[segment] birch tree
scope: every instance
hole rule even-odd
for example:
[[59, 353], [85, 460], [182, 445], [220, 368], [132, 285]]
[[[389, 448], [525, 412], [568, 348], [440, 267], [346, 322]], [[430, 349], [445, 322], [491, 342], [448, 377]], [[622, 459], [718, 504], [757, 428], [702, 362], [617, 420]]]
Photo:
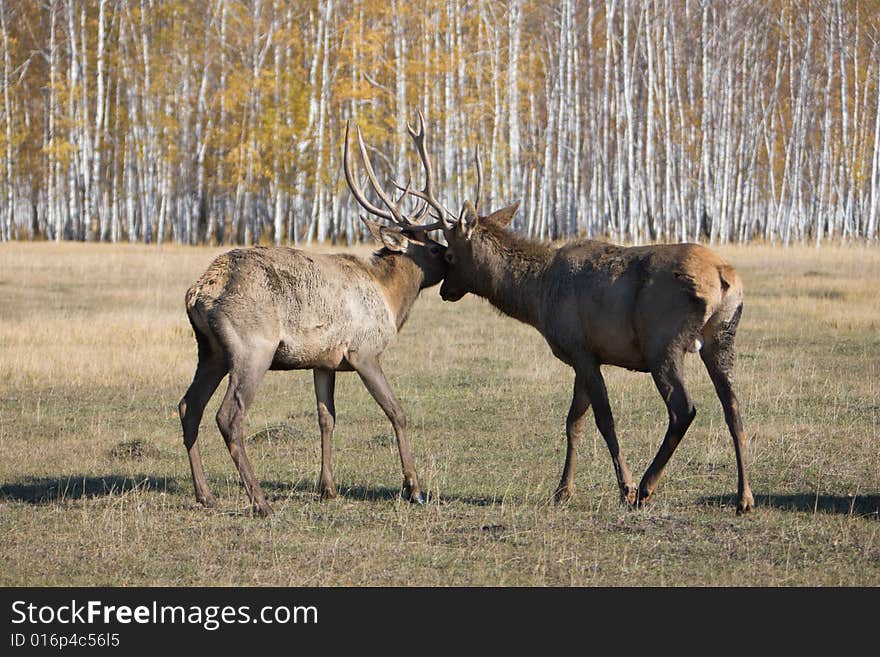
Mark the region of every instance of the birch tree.
[[26, 4], [0, 0], [0, 186], [0, 238], [202, 243], [284, 243], [363, 239], [356, 212], [339, 174], [341, 141], [346, 118], [356, 119], [367, 134], [378, 173], [405, 179], [416, 164], [405, 128], [420, 109], [428, 121], [439, 189], [448, 205], [458, 206], [474, 189], [473, 153], [479, 145], [485, 158], [488, 208], [523, 199], [513, 229], [538, 237], [559, 238], [577, 234], [632, 243], [659, 240], [805, 242], [876, 241], [880, 216], [880, 9], [876, 0], [783, 1], [633, 0], [462, 0], [319, 2], [315, 0], [212, 0], [201, 4], [166, 0], [47, 0]]

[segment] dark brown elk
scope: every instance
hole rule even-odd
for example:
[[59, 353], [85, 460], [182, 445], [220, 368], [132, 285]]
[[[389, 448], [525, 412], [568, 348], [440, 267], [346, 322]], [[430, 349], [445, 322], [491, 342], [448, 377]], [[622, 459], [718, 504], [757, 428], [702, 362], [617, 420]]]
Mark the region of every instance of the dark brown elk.
[[[243, 441], [243, 424], [258, 387], [267, 370], [313, 369], [322, 456], [319, 487], [322, 497], [335, 497], [336, 491], [331, 468], [331, 443], [335, 420], [334, 388], [337, 371], [355, 371], [390, 420], [397, 439], [404, 479], [403, 497], [422, 504], [423, 500], [409, 447], [404, 413], [380, 366], [380, 356], [405, 322], [421, 290], [439, 283], [446, 273], [445, 247], [427, 238], [416, 223], [425, 210], [409, 218], [399, 207], [405, 195], [394, 201], [379, 186], [358, 133], [358, 139], [370, 182], [388, 210], [372, 205], [355, 182], [348, 157], [348, 133], [346, 129], [344, 160], [346, 177], [358, 201], [372, 213], [399, 224], [395, 229], [364, 220], [384, 247], [367, 259], [348, 254], [320, 254], [284, 247], [236, 249], [220, 255], [186, 293], [186, 309], [197, 340], [198, 363], [194, 378], [178, 407], [197, 500], [208, 508], [217, 503], [208, 486], [196, 441], [205, 406], [225, 375], [229, 376], [228, 388], [215, 418], [256, 514], [264, 516], [273, 513], [248, 459]], [[399, 228], [408, 227], [407, 236]]]
[[[721, 402], [734, 447], [738, 472], [737, 513], [746, 513], [755, 506], [743, 459], [745, 436], [736, 397], [731, 384], [735, 336], [743, 305], [743, 286], [735, 269], [712, 251], [697, 244], [682, 244], [624, 247], [593, 240], [573, 240], [559, 247], [517, 237], [506, 229], [519, 204], [482, 217], [473, 203], [465, 202], [457, 219], [430, 194], [411, 192], [430, 204], [438, 221], [419, 229], [441, 228], [448, 244], [446, 257], [450, 265], [440, 291], [443, 300], [457, 301], [470, 292], [484, 298], [505, 314], [535, 327], [546, 339], [554, 355], [575, 370], [573, 397], [566, 422], [567, 452], [561, 480], [554, 497], [560, 501], [572, 496], [577, 444], [582, 433], [587, 410], [592, 406], [597, 427], [608, 445], [622, 499], [632, 506], [650, 499], [669, 460], [697, 413], [683, 382], [683, 363], [687, 352], [699, 352]], [[668, 409], [668, 429], [656, 455], [637, 489], [619, 447], [601, 366], [612, 365], [650, 374]], [[416, 143], [422, 157], [426, 157], [423, 143]]]

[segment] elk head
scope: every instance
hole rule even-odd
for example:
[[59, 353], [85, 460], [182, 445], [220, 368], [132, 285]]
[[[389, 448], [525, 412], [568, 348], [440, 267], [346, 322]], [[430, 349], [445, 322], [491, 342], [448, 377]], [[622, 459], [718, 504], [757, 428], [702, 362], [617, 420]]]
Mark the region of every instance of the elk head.
[[[425, 135], [423, 118], [420, 112], [418, 130], [408, 126], [408, 130], [415, 143], [426, 173], [426, 186], [421, 192], [397, 185], [399, 189], [420, 199], [426, 204], [424, 210], [433, 209], [436, 222], [429, 224], [418, 224], [418, 231], [428, 231], [441, 228], [448, 245], [444, 256], [448, 267], [440, 292], [442, 299], [449, 301], [459, 301], [466, 293], [474, 292], [477, 275], [475, 264], [480, 255], [473, 250], [475, 235], [487, 230], [505, 230], [512, 220], [519, 206], [519, 202], [485, 216], [479, 214], [480, 199], [482, 184], [482, 168], [478, 148], [475, 155], [477, 176], [475, 202], [465, 201], [458, 219], [445, 206], [438, 201], [431, 190], [431, 168], [424, 144]], [[405, 227], [403, 231], [410, 231], [413, 227]]]
[[454, 302], [462, 298], [465, 294], [476, 291], [475, 285], [477, 274], [475, 270], [475, 264], [481, 255], [479, 251], [475, 252], [474, 247], [475, 240], [482, 239], [482, 234], [487, 231], [507, 229], [519, 206], [519, 202], [485, 216], [479, 215], [476, 206], [469, 201], [465, 201], [459, 219], [455, 222], [443, 224], [442, 229], [448, 245], [445, 257], [449, 267], [439, 294], [444, 300]]
[[425, 288], [433, 286], [441, 282], [447, 273], [447, 263], [444, 257], [447, 248], [441, 244], [428, 238], [423, 231], [413, 232], [405, 235], [403, 228], [392, 228], [370, 220], [362, 216], [362, 220], [375, 240], [383, 245], [385, 251], [391, 253], [398, 253], [406, 256], [414, 262], [423, 273], [423, 280], [420, 287]]
[[[367, 219], [363, 214], [361, 218], [374, 238], [383, 245], [386, 252], [402, 254], [410, 258], [423, 273], [422, 288], [430, 287], [440, 282], [447, 273], [447, 263], [445, 259], [446, 247], [428, 237], [429, 228], [420, 222], [428, 212], [429, 203], [424, 201], [410, 217], [401, 210], [401, 203], [413, 193], [409, 186], [403, 187], [401, 196], [395, 201], [382, 187], [377, 179], [359, 128], [356, 126], [358, 144], [364, 169], [371, 186], [386, 208], [381, 208], [369, 200], [353, 174], [349, 157], [349, 124], [347, 121], [345, 136], [343, 158], [344, 172], [349, 188], [361, 207], [374, 216], [393, 222], [394, 228]], [[415, 195], [425, 194], [432, 198], [430, 161], [424, 155], [422, 159], [427, 179], [425, 189]], [[416, 132], [408, 126], [412, 135]], [[423, 120], [419, 113], [420, 125]]]

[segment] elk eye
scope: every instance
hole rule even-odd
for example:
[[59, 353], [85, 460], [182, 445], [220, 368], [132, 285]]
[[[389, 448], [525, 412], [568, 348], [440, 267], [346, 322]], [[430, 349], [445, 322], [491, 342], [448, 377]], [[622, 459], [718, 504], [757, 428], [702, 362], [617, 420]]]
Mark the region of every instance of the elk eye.
[[439, 246], [432, 246], [430, 250], [431, 255], [435, 256], [440, 254], [441, 250]]
[[454, 261], [454, 257], [452, 253], [451, 252], [447, 252], [444, 257], [447, 263], [452, 264]]

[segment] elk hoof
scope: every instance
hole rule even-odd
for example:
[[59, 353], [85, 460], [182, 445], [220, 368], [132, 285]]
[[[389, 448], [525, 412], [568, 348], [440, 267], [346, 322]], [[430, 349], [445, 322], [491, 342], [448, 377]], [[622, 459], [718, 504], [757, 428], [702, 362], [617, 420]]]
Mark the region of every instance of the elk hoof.
[[755, 505], [753, 496], [750, 491], [741, 496], [737, 503], [736, 515], [743, 515], [753, 510]]
[[635, 508], [637, 506], [637, 502], [640, 502], [638, 492], [634, 485], [629, 484], [621, 487], [621, 501], [631, 508]]
[[217, 507], [217, 501], [216, 497], [212, 494], [208, 493], [208, 494], [197, 498], [197, 500], [204, 508], [212, 509]]
[[570, 500], [573, 496], [573, 487], [567, 486], [560, 486], [554, 493], [553, 497], [553, 501], [558, 504], [562, 504]]
[[414, 490], [410, 487], [405, 485], [402, 493], [402, 497], [406, 500], [414, 504], [421, 505], [425, 505], [425, 499], [423, 495], [420, 490], [416, 489]]
[[269, 503], [265, 501], [262, 502], [254, 503], [253, 508], [253, 514], [258, 517], [268, 517], [274, 514], [273, 510]]
[[320, 496], [321, 500], [328, 500], [336, 498], [338, 495], [337, 491], [334, 485], [320, 485]]

